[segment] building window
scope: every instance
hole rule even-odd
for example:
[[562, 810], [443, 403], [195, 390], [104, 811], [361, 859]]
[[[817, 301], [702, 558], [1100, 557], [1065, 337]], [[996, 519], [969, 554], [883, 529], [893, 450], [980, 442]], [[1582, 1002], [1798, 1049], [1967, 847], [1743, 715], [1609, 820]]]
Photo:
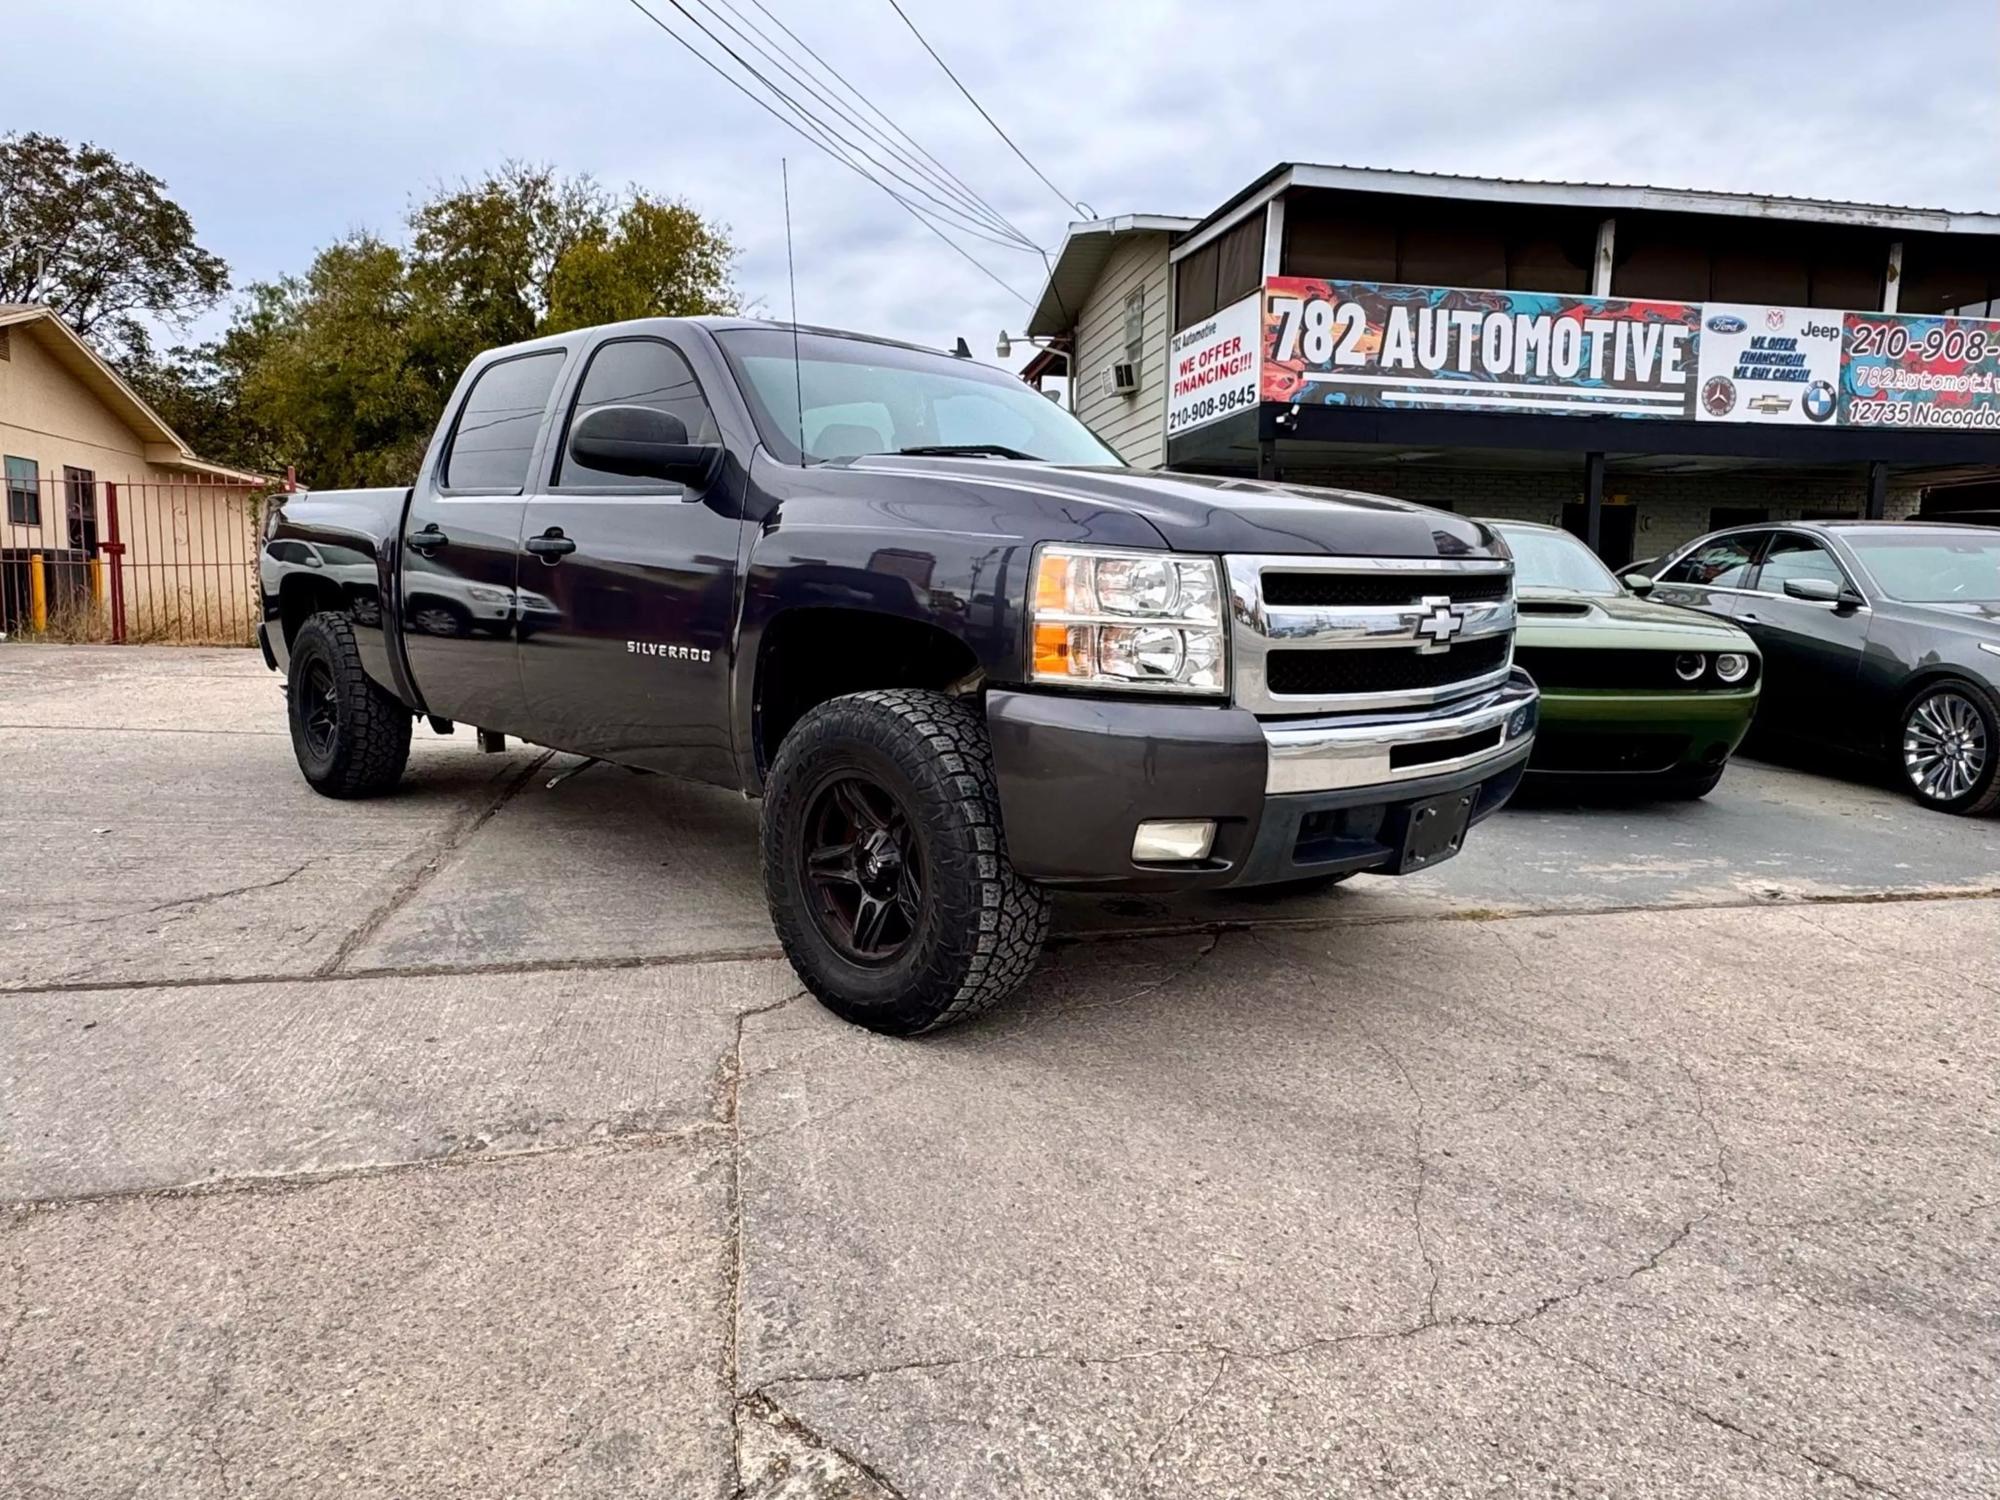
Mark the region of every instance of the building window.
[[39, 526], [41, 522], [39, 475], [37, 461], [11, 456], [4, 458], [8, 520], [12, 525]]
[[1143, 285], [1127, 296], [1124, 306], [1125, 336], [1125, 360], [1136, 365], [1142, 359], [1144, 343], [1145, 293]]

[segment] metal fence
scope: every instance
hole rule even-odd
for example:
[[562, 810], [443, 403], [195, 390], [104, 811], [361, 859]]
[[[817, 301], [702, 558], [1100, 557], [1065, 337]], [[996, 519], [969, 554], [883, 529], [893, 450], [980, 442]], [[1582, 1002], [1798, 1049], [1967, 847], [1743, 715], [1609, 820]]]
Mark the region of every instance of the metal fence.
[[107, 481], [71, 468], [62, 475], [6, 482], [4, 525], [0, 525], [0, 634], [18, 638], [117, 643], [252, 644], [259, 606], [256, 558], [264, 504], [271, 488], [203, 477]]

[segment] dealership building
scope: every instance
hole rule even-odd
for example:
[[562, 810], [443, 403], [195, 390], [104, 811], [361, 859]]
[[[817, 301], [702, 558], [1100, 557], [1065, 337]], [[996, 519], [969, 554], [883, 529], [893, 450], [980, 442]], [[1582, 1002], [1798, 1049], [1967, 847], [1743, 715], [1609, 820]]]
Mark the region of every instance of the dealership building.
[[1072, 407], [1133, 464], [1367, 489], [1471, 514], [1566, 524], [1614, 564], [1653, 556], [1718, 525], [1838, 516], [1902, 517], [1994, 508], [2000, 455], [2000, 215], [1639, 187], [1509, 181], [1285, 163], [1201, 218], [1135, 214], [1072, 225], [1026, 327], [1045, 349], [1025, 374], [1067, 373]]

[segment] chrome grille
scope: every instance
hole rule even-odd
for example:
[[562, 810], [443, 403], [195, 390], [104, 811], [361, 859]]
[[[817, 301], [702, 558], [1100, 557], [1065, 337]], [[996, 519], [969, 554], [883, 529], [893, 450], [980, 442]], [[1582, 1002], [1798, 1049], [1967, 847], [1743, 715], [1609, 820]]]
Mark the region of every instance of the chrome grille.
[[1238, 705], [1271, 717], [1433, 705], [1492, 687], [1507, 679], [1516, 619], [1511, 562], [1499, 559], [1402, 559], [1237, 555], [1225, 558], [1231, 595], [1234, 697]]

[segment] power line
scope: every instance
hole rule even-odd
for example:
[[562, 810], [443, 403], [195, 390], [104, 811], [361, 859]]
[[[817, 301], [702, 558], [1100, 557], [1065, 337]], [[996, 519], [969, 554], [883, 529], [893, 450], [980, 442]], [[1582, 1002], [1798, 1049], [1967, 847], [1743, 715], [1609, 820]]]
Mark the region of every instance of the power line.
[[928, 53], [980, 115], [1029, 169], [1072, 211], [1083, 212], [1082, 205], [1061, 190], [1032, 162], [944, 61], [906, 14], [898, 0], [887, 0], [891, 7]]
[[[787, 117], [687, 39], [639, 0], [626, 2], [727, 83], [796, 134], [879, 189], [972, 266], [1022, 303], [1031, 305], [1031, 300], [996, 274], [935, 224], [922, 210], [829, 143], [823, 126], [704, 26], [677, 0], [669, 0], [677, 10], [791, 109], [798, 113], [803, 124]], [[808, 133], [807, 124], [820, 133]]]
[[[926, 180], [949, 194], [953, 190], [930, 174], [837, 99], [829, 97], [814, 80], [798, 72], [784, 56], [764, 44], [772, 39], [760, 31], [754, 36], [718, 12], [718, 6], [755, 28], [755, 24], [727, 0], [694, 0], [725, 27], [801, 87], [818, 102], [835, 111], [841, 119], [862, 132]], [[945, 200], [884, 161], [823, 116], [814, 115], [816, 122], [835, 136], [843, 147], [859, 156], [966, 227], [998, 243], [1014, 242], [1007, 247], [1034, 252], [1038, 248], [1009, 223]], [[798, 100], [787, 96], [786, 102], [798, 111]], [[775, 92], [779, 90], [769, 79], [759, 78]], [[994, 232], [1006, 239], [994, 239]]]
[[985, 199], [946, 166], [827, 61], [795, 32], [761, 0], [751, 0], [752, 4], [838, 84], [907, 143], [919, 155], [961, 191], [961, 196], [982, 208], [1028, 243], [1034, 243]]

